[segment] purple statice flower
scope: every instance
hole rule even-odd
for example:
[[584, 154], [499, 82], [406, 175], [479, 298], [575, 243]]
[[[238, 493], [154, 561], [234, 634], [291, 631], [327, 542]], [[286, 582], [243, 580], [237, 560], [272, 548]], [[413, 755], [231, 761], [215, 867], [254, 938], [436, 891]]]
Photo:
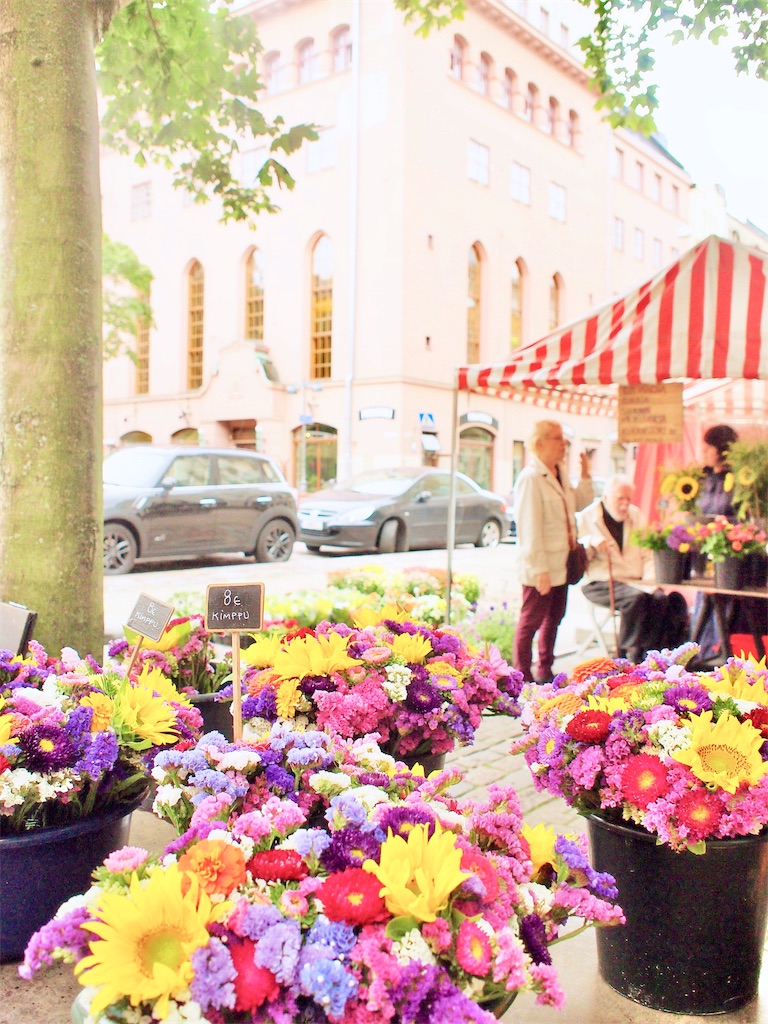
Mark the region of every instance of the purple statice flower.
[[389, 786], [390, 780], [389, 776], [385, 773], [377, 772], [363, 772], [358, 776], [358, 780], [361, 785], [367, 785], [374, 786], [378, 788], [385, 789]]
[[310, 996], [324, 1011], [331, 1019], [342, 1017], [348, 1001], [357, 995], [358, 983], [352, 974], [348, 972], [342, 964], [336, 960], [324, 960], [317, 963], [305, 963], [302, 967], [300, 973], [301, 988], [305, 995]]
[[530, 914], [520, 919], [520, 936], [528, 952], [535, 964], [551, 964], [551, 957], [547, 948], [546, 929], [543, 921], [538, 914]]
[[62, 726], [44, 722], [30, 726], [19, 735], [19, 747], [24, 755], [26, 768], [31, 771], [45, 773], [73, 766], [77, 759], [76, 747]]
[[295, 747], [287, 751], [285, 761], [290, 766], [306, 768], [326, 767], [328, 764], [328, 755], [319, 747], [305, 747], [303, 748]]
[[296, 920], [283, 920], [267, 929], [262, 935], [257, 944], [254, 957], [256, 965], [270, 969], [280, 984], [288, 984], [293, 980], [301, 946], [301, 928]]
[[89, 934], [80, 926], [91, 917], [86, 907], [78, 906], [71, 910], [62, 912], [34, 933], [28, 943], [25, 951], [23, 964], [17, 969], [21, 977], [30, 980], [35, 972], [44, 965], [54, 963], [53, 954], [54, 950], [67, 950], [74, 962], [80, 961], [88, 952]]
[[378, 861], [380, 853], [380, 844], [373, 834], [363, 832], [357, 828], [344, 828], [334, 833], [330, 843], [322, 853], [320, 859], [323, 867], [331, 873], [339, 871], [349, 867], [361, 867], [366, 859], [372, 859]]
[[281, 844], [283, 848], [295, 849], [303, 858], [320, 857], [325, 848], [331, 843], [331, 836], [323, 829], [299, 829], [294, 832]]
[[285, 920], [278, 908], [271, 904], [248, 904], [243, 910], [242, 915], [238, 919], [238, 933], [243, 937], [249, 938], [255, 941], [261, 939], [267, 930]]
[[209, 767], [208, 761], [203, 752], [196, 747], [185, 751], [173, 749], [159, 752], [155, 759], [155, 767], [168, 771], [177, 769], [189, 772], [193, 772], [205, 769]]
[[110, 644], [108, 648], [108, 654], [110, 658], [116, 658], [126, 653], [129, 647], [128, 642], [124, 639], [117, 639]]
[[664, 693], [663, 700], [664, 704], [672, 706], [679, 715], [697, 715], [712, 708], [713, 703], [708, 694], [701, 686], [680, 685], [671, 687]]
[[436, 687], [426, 681], [420, 681], [412, 680], [407, 688], [405, 703], [410, 710], [417, 712], [428, 712], [440, 707], [443, 702], [443, 697]]
[[269, 721], [273, 721], [277, 719], [276, 700], [276, 692], [269, 687], [265, 687], [259, 694], [245, 698], [242, 703], [242, 714], [243, 720], [249, 720], [255, 717], [263, 718]]
[[361, 826], [367, 822], [366, 810], [362, 803], [351, 792], [344, 792], [331, 798], [330, 805], [325, 812], [325, 817], [332, 829], [337, 830], [349, 826]]
[[216, 937], [212, 937], [206, 945], [194, 950], [191, 957], [193, 976], [190, 986], [191, 995], [204, 1012], [210, 1008], [220, 1008], [234, 1009], [236, 996], [234, 983], [237, 973], [226, 945]]
[[431, 643], [435, 654], [439, 656], [452, 655], [459, 655], [462, 647], [462, 641], [460, 637], [445, 633], [441, 635], [423, 630], [422, 632]]
[[265, 778], [270, 788], [277, 791], [282, 795], [286, 795], [294, 791], [296, 787], [296, 782], [293, 774], [284, 769], [281, 765], [275, 764], [267, 766], [265, 772]]
[[234, 799], [245, 795], [248, 790], [248, 784], [244, 780], [239, 784], [231, 777], [224, 773], [206, 766], [203, 770], [197, 771], [190, 779], [190, 785], [194, 786], [197, 791], [195, 798], [199, 797], [204, 798], [212, 794], [223, 792], [230, 793]]
[[428, 838], [434, 834], [434, 817], [425, 810], [403, 806], [387, 807], [383, 815], [378, 819], [378, 824], [385, 833], [391, 829], [392, 833], [406, 839], [415, 825], [422, 824], [428, 825]]
[[83, 705], [79, 705], [70, 712], [64, 725], [64, 729], [77, 749], [81, 753], [90, 738], [91, 726], [93, 715], [93, 709]]
[[104, 773], [111, 771], [117, 761], [119, 754], [119, 744], [116, 735], [111, 732], [99, 732], [94, 735], [79, 761], [75, 765], [75, 770], [82, 774], [95, 779]]
[[573, 872], [583, 873], [586, 877], [590, 890], [603, 899], [616, 899], [618, 894], [613, 876], [605, 872], [596, 871], [590, 864], [586, 853], [579, 843], [560, 835], [555, 842], [555, 850], [565, 861]]
[[314, 676], [307, 676], [302, 679], [299, 688], [301, 692], [308, 696], [312, 696], [317, 690], [328, 691], [334, 691], [336, 687], [332, 679], [326, 675], [316, 675]]
[[310, 929], [307, 938], [308, 944], [317, 944], [327, 947], [332, 950], [332, 956], [342, 956], [350, 952], [357, 942], [357, 936], [352, 926], [342, 922], [329, 922], [323, 917], [319, 917]]

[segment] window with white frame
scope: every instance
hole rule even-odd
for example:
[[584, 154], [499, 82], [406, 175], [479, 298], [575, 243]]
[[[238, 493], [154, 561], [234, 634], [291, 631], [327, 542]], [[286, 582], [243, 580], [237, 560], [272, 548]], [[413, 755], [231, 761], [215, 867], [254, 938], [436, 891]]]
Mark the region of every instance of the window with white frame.
[[623, 150], [616, 148], [614, 150], [614, 162], [613, 173], [615, 178], [619, 180], [624, 180], [624, 155]]
[[566, 222], [567, 202], [567, 195], [566, 188], [554, 182], [550, 182], [548, 189], [548, 210], [549, 216], [558, 221], [564, 223]]
[[671, 198], [672, 212], [676, 214], [680, 214], [680, 188], [676, 185], [672, 185]]
[[549, 11], [542, 6], [540, 9], [540, 29], [545, 35], [549, 35], [550, 19]]
[[280, 52], [273, 51], [263, 56], [263, 76], [267, 94], [273, 95], [281, 91], [281, 77]]
[[636, 190], [643, 194], [644, 191], [644, 164], [640, 161], [636, 161], [635, 166], [634, 183]]
[[298, 74], [298, 84], [307, 84], [313, 81], [317, 76], [317, 65], [314, 40], [308, 39], [298, 44], [296, 52], [297, 56]]
[[568, 49], [569, 45], [569, 27], [564, 23], [560, 23], [560, 44], [563, 49]]
[[531, 202], [531, 172], [529, 168], [514, 161], [511, 170], [511, 197], [516, 201], [529, 206]]
[[613, 222], [613, 248], [617, 251], [624, 251], [624, 220], [618, 217], [614, 217]]
[[151, 182], [147, 181], [134, 185], [131, 190], [131, 209], [130, 216], [133, 221], [150, 218], [152, 211], [152, 189]]
[[454, 38], [450, 54], [450, 72], [452, 77], [459, 81], [463, 79], [467, 47], [466, 41], [457, 34]]
[[336, 140], [335, 128], [331, 127], [319, 130], [317, 140], [306, 145], [307, 158], [307, 171], [311, 173], [334, 167], [337, 163]]
[[334, 33], [332, 37], [333, 62], [334, 72], [342, 72], [351, 68], [352, 58], [352, 47], [350, 27], [345, 25], [338, 28]]
[[470, 138], [468, 148], [468, 158], [467, 171], [469, 179], [486, 186], [489, 184], [490, 168], [490, 151], [488, 147], [471, 139]]
[[662, 240], [654, 237], [652, 245], [652, 251], [653, 269], [660, 269], [663, 263], [663, 253]]
[[512, 110], [514, 92], [516, 88], [516, 78], [515, 74], [510, 68], [506, 68], [504, 74], [502, 88], [501, 105], [508, 110]]
[[633, 254], [635, 259], [640, 260], [644, 260], [644, 234], [643, 230], [635, 227], [633, 239]]
[[657, 173], [654, 176], [653, 193], [652, 197], [655, 202], [661, 204], [662, 200], [662, 175]]
[[490, 92], [490, 86], [492, 75], [492, 68], [493, 62], [491, 57], [486, 53], [481, 53], [478, 69], [477, 90], [482, 95], [488, 96]]

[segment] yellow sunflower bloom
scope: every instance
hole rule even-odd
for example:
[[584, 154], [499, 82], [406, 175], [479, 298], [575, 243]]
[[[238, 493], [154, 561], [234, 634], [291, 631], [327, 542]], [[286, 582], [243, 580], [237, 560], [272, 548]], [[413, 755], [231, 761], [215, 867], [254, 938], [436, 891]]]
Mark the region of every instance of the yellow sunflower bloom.
[[179, 871], [177, 865], [173, 864], [162, 870], [155, 870], [145, 886], [133, 875], [128, 892], [106, 892], [101, 896], [97, 909], [98, 920], [87, 922], [82, 926], [99, 937], [89, 943], [91, 954], [76, 964], [75, 971], [81, 984], [97, 988], [89, 1011], [95, 1020], [110, 1005], [128, 997], [133, 1007], [145, 1002], [154, 1002], [154, 1015], [160, 1020], [167, 1018], [170, 998], [183, 998], [193, 977], [191, 954], [209, 941], [208, 924], [225, 916], [232, 908], [230, 902], [213, 905], [195, 877]]
[[629, 705], [629, 701], [621, 695], [617, 696], [614, 691], [609, 697], [597, 697], [593, 695], [589, 695], [587, 702], [587, 709], [603, 711], [611, 715], [616, 711], [625, 711]]
[[541, 870], [549, 865], [554, 865], [556, 860], [555, 849], [555, 843], [557, 836], [553, 829], [541, 822], [533, 828], [524, 822], [521, 833], [529, 845], [531, 859], [533, 867], [532, 877], [536, 878]]
[[756, 481], [756, 473], [750, 466], [743, 466], [738, 471], [736, 479], [739, 484], [746, 487], [751, 486]]
[[0, 744], [18, 743], [18, 738], [12, 735], [15, 720], [13, 715], [2, 715], [0, 718]]
[[305, 636], [294, 640], [275, 655], [274, 672], [284, 679], [296, 678], [301, 679], [309, 675], [328, 675], [334, 672], [340, 672], [362, 663], [360, 660], [352, 658], [347, 652], [347, 638], [335, 633], [324, 636]]
[[724, 668], [708, 686], [709, 692], [749, 702], [757, 703], [768, 707], [768, 693], [766, 692], [763, 679], [750, 679], [745, 670], [733, 671], [733, 675]]
[[143, 686], [166, 702], [173, 702], [187, 705], [191, 704], [188, 697], [180, 692], [173, 683], [159, 668], [144, 666], [136, 681], [137, 685]]
[[398, 622], [406, 621], [408, 617], [408, 612], [399, 605], [388, 604], [379, 610], [366, 608], [360, 608], [355, 610], [351, 616], [353, 625], [359, 629], [364, 629], [368, 627], [377, 625], [385, 619]]
[[418, 823], [408, 834], [407, 840], [389, 830], [387, 838], [381, 847], [380, 864], [369, 859], [362, 865], [382, 883], [380, 892], [388, 909], [394, 916], [410, 916], [419, 921], [430, 922], [435, 920], [439, 912], [446, 907], [450, 895], [470, 874], [460, 868], [462, 853], [457, 846], [454, 833], [442, 829], [440, 823], [436, 821], [432, 837], [428, 837], [428, 825]]
[[272, 666], [276, 657], [282, 649], [281, 637], [277, 634], [264, 634], [256, 636], [252, 644], [241, 650], [241, 659], [245, 664], [259, 669], [263, 669]]
[[132, 685], [126, 680], [115, 696], [114, 703], [113, 722], [122, 742], [139, 749], [145, 749], [150, 746], [172, 743], [179, 737], [175, 727], [175, 710], [145, 687]]
[[674, 488], [674, 494], [678, 501], [683, 502], [692, 500], [698, 492], [699, 488], [698, 481], [693, 477], [689, 475], [681, 475], [677, 481]]
[[723, 489], [726, 493], [730, 493], [733, 489], [734, 485], [734, 476], [732, 472], [727, 472], [724, 478], [723, 483]]
[[665, 496], [670, 494], [673, 492], [677, 479], [676, 473], [667, 473], [662, 479], [660, 486], [660, 494]]
[[420, 635], [401, 634], [395, 637], [389, 644], [395, 657], [408, 663], [422, 664], [434, 652], [430, 641]]
[[113, 710], [113, 701], [107, 694], [100, 692], [94, 692], [86, 695], [79, 701], [80, 705], [92, 708], [93, 712], [91, 723], [91, 732], [94, 733], [106, 730], [109, 726], [111, 721]]
[[743, 782], [754, 786], [768, 771], [768, 762], [763, 762], [760, 751], [763, 741], [761, 733], [748, 722], [740, 722], [726, 711], [714, 725], [712, 711], [705, 711], [701, 715], [691, 716], [692, 732], [690, 745], [671, 754], [672, 758], [689, 767], [694, 775], [703, 782], [717, 786], [730, 793], [734, 793]]
[[[159, 640], [147, 640], [144, 644], [146, 649], [164, 652], [185, 646], [191, 636], [192, 621], [188, 621], [166, 628]], [[140, 635], [128, 627], [124, 627], [125, 638], [131, 645], [135, 645], [140, 639]]]

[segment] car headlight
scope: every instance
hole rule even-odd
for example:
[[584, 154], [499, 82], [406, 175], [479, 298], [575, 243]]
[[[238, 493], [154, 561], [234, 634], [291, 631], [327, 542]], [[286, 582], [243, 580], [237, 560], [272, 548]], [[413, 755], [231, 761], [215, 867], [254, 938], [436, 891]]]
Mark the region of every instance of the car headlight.
[[362, 523], [371, 518], [376, 511], [376, 506], [371, 505], [367, 506], [356, 506], [334, 517], [335, 524], [347, 524]]

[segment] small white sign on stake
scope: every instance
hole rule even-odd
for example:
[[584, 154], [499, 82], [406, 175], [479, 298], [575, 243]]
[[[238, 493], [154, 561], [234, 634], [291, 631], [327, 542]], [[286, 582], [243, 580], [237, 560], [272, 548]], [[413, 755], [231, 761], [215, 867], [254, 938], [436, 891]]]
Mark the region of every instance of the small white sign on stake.
[[223, 584], [209, 585], [206, 589], [205, 628], [210, 631], [231, 633], [233, 660], [233, 736], [235, 741], [242, 739], [242, 709], [240, 655], [240, 633], [259, 631], [263, 626], [264, 583], [246, 584]]
[[160, 640], [173, 614], [174, 609], [173, 605], [167, 604], [146, 594], [141, 593], [126, 623], [126, 627], [139, 634], [139, 639], [131, 656], [126, 675], [128, 678], [134, 666], [140, 649], [145, 638], [155, 641]]

